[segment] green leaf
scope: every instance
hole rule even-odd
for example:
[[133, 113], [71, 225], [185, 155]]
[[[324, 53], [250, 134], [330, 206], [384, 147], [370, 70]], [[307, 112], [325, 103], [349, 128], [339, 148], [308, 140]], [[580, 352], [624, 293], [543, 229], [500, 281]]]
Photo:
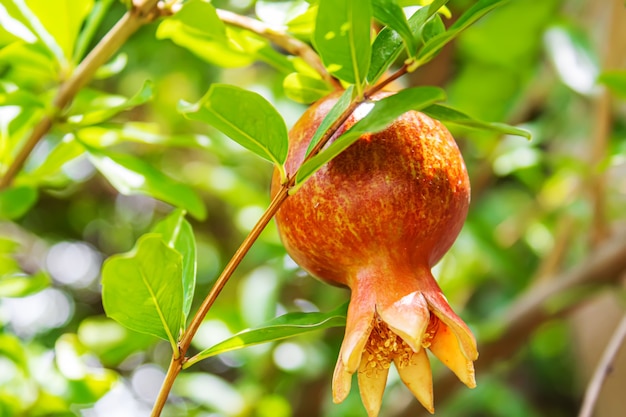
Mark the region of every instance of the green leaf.
[[626, 99], [626, 70], [613, 70], [602, 73], [599, 77], [597, 81], [605, 85], [613, 92], [622, 99]]
[[315, 23], [318, 9], [317, 5], [310, 5], [307, 11], [292, 19], [286, 23], [287, 29], [289, 33], [303, 37], [309, 40], [315, 29]]
[[470, 128], [484, 130], [499, 133], [520, 136], [530, 140], [532, 138], [531, 133], [526, 130], [505, 124], [501, 123], [493, 123], [485, 122], [474, 119], [467, 115], [455, 109], [441, 105], [435, 104], [421, 110], [422, 112], [433, 118], [441, 121], [445, 123], [451, 123]]
[[171, 36], [173, 32], [182, 31], [186, 32], [196, 37], [224, 42], [227, 42], [226, 29], [224, 24], [219, 18], [213, 5], [206, 1], [202, 0], [190, 0], [183, 3], [183, 7], [176, 13], [161, 22], [157, 30], [156, 36], [159, 40]]
[[[379, 33], [374, 41], [372, 48], [372, 54], [371, 63], [367, 78], [369, 83], [372, 84], [394, 63], [402, 51], [403, 41], [401, 36], [394, 30], [389, 27], [385, 27]], [[423, 7], [418, 10], [408, 19], [408, 23], [413, 36], [421, 42], [422, 38], [422, 28], [437, 12], [437, 11], [450, 0], [436, 0], [427, 7]]]
[[310, 141], [309, 145], [306, 152], [307, 157], [321, 139], [324, 134], [331, 126], [348, 108], [352, 101], [354, 87], [350, 86], [344, 92], [324, 118], [318, 127]]
[[0, 219], [4, 219], [13, 220], [21, 217], [36, 203], [38, 195], [37, 191], [35, 188], [28, 186], [17, 186], [0, 191]]
[[313, 331], [335, 327], [344, 326], [346, 321], [347, 307], [347, 303], [332, 311], [327, 313], [321, 313], [317, 312], [311, 313], [289, 313], [274, 319], [259, 327], [242, 331], [223, 341], [209, 348], [202, 351], [185, 363], [184, 369], [204, 359], [223, 353], [263, 343], [280, 340], [296, 336]]
[[182, 263], [183, 305], [183, 328], [192, 306], [196, 280], [196, 244], [193, 230], [189, 222], [184, 218], [185, 214], [184, 210], [177, 209], [153, 228], [151, 232], [160, 234], [167, 245], [175, 250], [182, 255]]
[[132, 98], [127, 98], [120, 96], [106, 94], [95, 90], [83, 89], [77, 96], [70, 110], [71, 115], [67, 118], [68, 122], [75, 125], [84, 126], [96, 124], [106, 121], [120, 112], [128, 110], [145, 103], [153, 97], [153, 85], [151, 81], [146, 81], [140, 90]]
[[183, 288], [181, 281], [182, 273], [182, 257], [178, 252], [165, 244], [160, 234], [146, 234], [140, 238], [133, 250], [125, 254], [115, 255], [105, 261], [102, 271], [102, 299], [106, 315], [128, 328], [138, 332], [150, 334], [169, 341], [175, 353], [179, 352], [176, 345], [182, 324]]
[[283, 80], [283, 86], [286, 96], [297, 102], [306, 104], [311, 103], [329, 94], [333, 89], [321, 79], [298, 73], [291, 73]]
[[413, 56], [417, 52], [415, 38], [410, 28], [403, 10], [397, 3], [395, 0], [372, 0], [373, 14], [376, 19], [399, 34], [404, 42], [409, 56]]
[[298, 171], [296, 178], [296, 184], [291, 192], [296, 192], [299, 187], [322, 166], [347, 148], [366, 133], [375, 133], [384, 129], [399, 116], [410, 110], [420, 110], [434, 103], [445, 99], [444, 91], [435, 87], [416, 87], [403, 90], [395, 94], [374, 102], [368, 101], [359, 106], [366, 106], [367, 115], [357, 122], [347, 131], [338, 138], [327, 148], [303, 164]]
[[136, 194], [147, 195], [166, 202], [174, 206], [186, 209], [195, 217], [201, 220], [206, 217], [206, 209], [203, 202], [189, 186], [175, 181], [145, 162], [129, 154], [117, 154], [84, 145], [90, 160], [95, 166], [121, 194], [128, 195]]
[[286, 159], [288, 148], [288, 135], [285, 123], [278, 111], [266, 100], [259, 94], [230, 85], [220, 84], [213, 84], [207, 93], [198, 103], [192, 104], [185, 103], [180, 106], [180, 111], [190, 119], [203, 121], [213, 126], [247, 149], [275, 164], [281, 170], [284, 179], [284, 170], [283, 165]]
[[490, 11], [497, 7], [502, 5], [510, 0], [479, 0], [462, 15], [459, 18], [446, 32], [434, 37], [424, 44], [418, 53], [418, 61], [422, 64], [427, 62], [431, 59], [447, 44], [459, 35], [462, 31], [482, 17]]
[[82, 142], [97, 148], [106, 148], [118, 144], [126, 142], [142, 143], [143, 144], [182, 147], [207, 148], [211, 142], [207, 136], [196, 134], [182, 134], [178, 135], [164, 134], [161, 127], [157, 123], [135, 122], [125, 122], [121, 127], [118, 125], [112, 126], [104, 124], [82, 128], [76, 134]]
[[349, 83], [356, 84], [359, 92], [364, 81], [370, 64], [371, 51], [370, 36], [370, 24], [372, 12], [370, 0], [320, 0], [319, 5], [313, 42], [329, 72]]
[[422, 38], [424, 42], [428, 42], [431, 39], [444, 33], [446, 29], [441, 17], [439, 14], [435, 14], [432, 18], [425, 23], [422, 30]]
[[46, 288], [50, 285], [51, 281], [50, 277], [45, 272], [41, 271], [31, 276], [29, 276], [22, 274], [17, 274], [0, 276], [0, 297], [23, 297], [34, 294]]
[[23, 173], [20, 177], [21, 180], [36, 185], [40, 185], [43, 183], [49, 183], [52, 179], [58, 175], [64, 165], [68, 162], [75, 159], [84, 154], [85, 150], [81, 144], [76, 141], [74, 135], [69, 134], [64, 136], [62, 140], [50, 151], [43, 162], [31, 172]]

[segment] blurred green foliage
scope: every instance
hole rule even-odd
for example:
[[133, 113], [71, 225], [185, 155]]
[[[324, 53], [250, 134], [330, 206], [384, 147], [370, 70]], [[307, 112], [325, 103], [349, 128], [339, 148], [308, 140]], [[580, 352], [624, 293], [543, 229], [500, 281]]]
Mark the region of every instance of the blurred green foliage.
[[[189, 0], [183, 9], [195, 26], [183, 26], [181, 14], [142, 27], [96, 75], [31, 154], [12, 187], [0, 192], [0, 416], [148, 416], [171, 356], [168, 342], [130, 330], [103, 315], [100, 272], [105, 258], [131, 250], [139, 238], [172, 213], [172, 205], [185, 208], [195, 236], [197, 271], [193, 312], [230, 257], [268, 205], [272, 166], [212, 128], [177, 111], [180, 102], [198, 103], [213, 83], [229, 84], [255, 92], [271, 103], [290, 127], [306, 107], [290, 98], [310, 99], [325, 91], [315, 72], [299, 58], [285, 55], [260, 35], [222, 23], [206, 2]], [[480, 19], [424, 68], [400, 81], [403, 87], [438, 84], [446, 90], [448, 104], [480, 120], [520, 126], [532, 132], [533, 140], [449, 125], [463, 151], [474, 188], [469, 220], [452, 250], [436, 268], [435, 274], [454, 308], [477, 330], [479, 347], [499, 337], [481, 325], [497, 322], [504, 310], [533, 285], [579, 263], [588, 254], [597, 229], [595, 203], [599, 197], [605, 205], [601, 216], [606, 227], [623, 221], [626, 204], [626, 133], [623, 104], [616, 99], [626, 96], [625, 70], [605, 65], [611, 55], [625, 53], [608, 47], [616, 29], [589, 19], [600, 3], [573, 0], [511, 1]], [[308, 416], [353, 417], [365, 415], [356, 388], [341, 405], [331, 404], [330, 381], [342, 336], [340, 327], [212, 356], [180, 374], [163, 416]], [[51, 99], [83, 57], [126, 11], [121, 1], [0, 1], [0, 173], [5, 172], [31, 128], [51, 110]], [[439, 401], [435, 390], [437, 414], [449, 416], [571, 416], [579, 407], [583, 381], [569, 323], [556, 316], [531, 333], [516, 354], [479, 373], [477, 390], [461, 390]], [[348, 300], [348, 292], [312, 280], [287, 257], [272, 223], [261, 235], [202, 324], [191, 346], [194, 354], [286, 312], [330, 312]], [[214, 0], [213, 6], [263, 20], [269, 25], [285, 25], [298, 39], [309, 42], [315, 20], [306, 1]], [[383, 405], [384, 416], [412, 416], [423, 411], [392, 372]], [[453, 0], [448, 4], [452, 17], [440, 19], [447, 28], [476, 2]], [[611, 118], [605, 138], [597, 139], [596, 122], [605, 115]], [[599, 114], [598, 102], [605, 93], [613, 105]], [[147, 180], [136, 188], [131, 172], [140, 172]], [[591, 191], [600, 173], [604, 179], [597, 196]], [[425, 38], [435, 37], [441, 28], [431, 26]], [[437, 378], [450, 371], [433, 364]], [[408, 57], [399, 55], [394, 68]]]

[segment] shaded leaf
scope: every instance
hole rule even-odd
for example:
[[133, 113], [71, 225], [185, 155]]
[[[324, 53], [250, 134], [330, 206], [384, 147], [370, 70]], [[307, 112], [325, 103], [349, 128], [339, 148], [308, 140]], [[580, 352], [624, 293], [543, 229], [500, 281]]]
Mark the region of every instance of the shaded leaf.
[[0, 219], [4, 219], [13, 220], [21, 217], [34, 205], [37, 200], [38, 194], [35, 188], [28, 186], [16, 186], [0, 191]]
[[183, 305], [183, 329], [190, 311], [193, 300], [196, 280], [196, 244], [193, 230], [189, 222], [185, 218], [185, 210], [177, 209], [153, 228], [152, 232], [160, 234], [168, 246], [176, 250], [182, 257], [182, 263]]
[[182, 273], [182, 256], [164, 243], [160, 234], [146, 234], [140, 238], [133, 250], [125, 254], [115, 255], [105, 261], [102, 271], [102, 300], [106, 314], [126, 327], [138, 332], [150, 334], [169, 341], [173, 349], [177, 352], [176, 346], [182, 322], [183, 288], [181, 281]]
[[351, 145], [362, 135], [366, 133], [374, 133], [384, 129], [400, 115], [410, 110], [420, 110], [434, 103], [445, 99], [444, 91], [435, 87], [415, 87], [406, 89], [377, 101], [364, 102], [360, 105], [367, 114], [347, 131], [338, 138], [327, 148], [303, 164], [298, 171], [296, 178], [296, 184], [291, 192], [294, 192], [318, 169]]
[[341, 96], [324, 118], [318, 127], [310, 141], [309, 145], [306, 152], [307, 157], [321, 139], [324, 134], [330, 127], [343, 113], [351, 104], [354, 88], [351, 86], [343, 92]]
[[185, 103], [179, 106], [179, 110], [190, 119], [202, 121], [213, 126], [247, 149], [275, 164], [282, 171], [287, 154], [288, 146], [288, 135], [285, 123], [278, 111], [266, 100], [258, 94], [235, 86], [223, 84], [213, 84], [205, 96], [198, 102], [194, 104]]
[[493, 9], [504, 4], [510, 0], [480, 0], [459, 17], [459, 18], [447, 31], [430, 39], [420, 50], [417, 57], [418, 61], [423, 64], [431, 59], [447, 44], [459, 35], [465, 29]]
[[526, 130], [505, 124], [501, 123], [494, 123], [479, 121], [455, 109], [441, 105], [435, 104], [421, 110], [422, 112], [437, 120], [447, 123], [451, 123], [470, 128], [484, 130], [499, 133], [520, 136], [530, 140], [531, 138], [531, 133]]
[[395, 0], [372, 0], [373, 16], [379, 21], [400, 35], [405, 44], [408, 55], [413, 56], [416, 52], [416, 45], [415, 38], [412, 33], [403, 10], [397, 3]]
[[371, 50], [370, 37], [370, 22], [372, 13], [370, 0], [319, 0], [313, 43], [329, 72], [349, 83], [360, 85], [365, 79], [370, 63]]
[[[372, 54], [371, 63], [367, 78], [370, 83], [374, 83], [396, 60], [402, 51], [403, 41], [401, 36], [395, 31], [389, 27], [385, 27], [379, 33], [375, 39], [372, 48]], [[436, 0], [428, 6], [418, 9], [408, 20], [409, 27], [413, 36], [421, 43], [422, 39], [422, 28], [437, 12], [439, 8], [446, 4], [449, 0]]]
[[95, 166], [121, 194], [128, 195], [138, 194], [147, 195], [166, 202], [174, 206], [186, 209], [196, 218], [203, 219], [206, 215], [206, 210], [203, 202], [189, 186], [175, 181], [147, 163], [129, 154], [116, 154], [84, 145], [90, 160]]
[[317, 312], [309, 313], [289, 313], [278, 317], [257, 328], [245, 330], [236, 334], [229, 338], [199, 353], [188, 361], [184, 367], [186, 368], [204, 359], [223, 353], [263, 343], [279, 340], [296, 336], [313, 331], [334, 327], [344, 326], [346, 321], [347, 307], [347, 303], [330, 312], [324, 313]]
[[333, 89], [321, 79], [298, 73], [291, 73], [284, 79], [283, 84], [286, 96], [295, 101], [306, 104], [311, 103], [329, 94]]

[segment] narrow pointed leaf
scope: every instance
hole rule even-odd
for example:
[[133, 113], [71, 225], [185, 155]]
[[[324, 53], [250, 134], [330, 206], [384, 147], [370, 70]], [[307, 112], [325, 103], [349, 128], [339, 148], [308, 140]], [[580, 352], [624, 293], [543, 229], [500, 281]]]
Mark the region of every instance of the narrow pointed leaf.
[[153, 228], [152, 232], [160, 234], [168, 246], [174, 249], [182, 255], [182, 273], [183, 295], [183, 328], [189, 314], [193, 300], [196, 280], [196, 271], [197, 267], [196, 258], [197, 253], [195, 239], [191, 225], [185, 218], [185, 210], [177, 209]]
[[278, 111], [265, 99], [259, 94], [230, 85], [220, 84], [213, 84], [206, 95], [196, 104], [181, 104], [178, 109], [190, 119], [203, 121], [213, 126], [247, 149], [275, 164], [281, 171], [287, 155], [288, 145], [288, 135], [285, 123]]
[[128, 110], [145, 103], [153, 97], [153, 87], [152, 82], [146, 81], [140, 90], [133, 96], [129, 98], [107, 94], [92, 90], [83, 90], [77, 97], [76, 102], [70, 111], [71, 115], [67, 119], [69, 123], [82, 126], [92, 125], [104, 122], [120, 112]]
[[409, 56], [413, 56], [416, 52], [416, 45], [415, 38], [410, 28], [405, 15], [401, 7], [397, 4], [395, 0], [372, 0], [373, 17], [400, 35], [406, 47]]
[[329, 72], [348, 83], [360, 85], [365, 79], [370, 62], [371, 49], [370, 38], [370, 24], [372, 13], [370, 0], [320, 0], [319, 3], [313, 42]]
[[165, 244], [160, 234], [147, 234], [140, 238], [135, 248], [128, 253], [110, 257], [104, 264], [102, 272], [102, 294], [103, 304], [106, 314], [128, 328], [141, 333], [150, 334], [169, 341], [175, 352], [182, 320], [183, 294], [183, 287], [181, 283], [182, 269], [182, 258], [179, 253]]
[[429, 40], [420, 50], [417, 57], [420, 63], [428, 62], [431, 59], [447, 44], [459, 35], [462, 31], [482, 17], [490, 11], [510, 0], [479, 0], [469, 9], [445, 32]]
[[89, 159], [95, 166], [120, 193], [126, 195], [147, 195], [166, 202], [174, 206], [186, 209], [196, 218], [203, 219], [206, 215], [205, 205], [193, 189], [186, 185], [175, 181], [147, 163], [129, 154], [118, 154], [84, 145]]
[[445, 99], [445, 93], [441, 89], [434, 87], [416, 87], [406, 89], [375, 102], [366, 102], [360, 105], [370, 107], [366, 116], [356, 123], [347, 131], [333, 142], [329, 147], [303, 164], [297, 173], [295, 186], [293, 192], [300, 186], [322, 166], [351, 145], [362, 135], [366, 133], [375, 133], [384, 129], [402, 114], [410, 110], [420, 110], [437, 102]]
[[343, 113], [349, 106], [351, 102], [353, 93], [353, 88], [351, 85], [341, 96], [322, 121], [310, 141], [306, 153], [307, 157], [318, 142], [319, 142], [324, 134], [330, 127]]
[[531, 138], [531, 133], [526, 130], [505, 124], [501, 123], [495, 123], [485, 122], [474, 119], [466, 114], [452, 108], [441, 105], [435, 104], [421, 110], [426, 114], [433, 118], [441, 121], [445, 123], [451, 123], [470, 128], [484, 130], [499, 133], [520, 136], [530, 140]]
[[221, 342], [209, 348], [204, 350], [188, 361], [185, 365], [186, 368], [204, 359], [223, 353], [263, 343], [289, 338], [313, 331], [334, 327], [344, 326], [346, 321], [347, 308], [347, 304], [345, 304], [330, 312], [324, 313], [317, 312], [309, 313], [289, 313], [276, 318], [257, 328], [244, 330]]
[[329, 94], [333, 89], [321, 79], [298, 73], [291, 73], [283, 80], [283, 86], [286, 96], [295, 101], [306, 104], [311, 103]]
[[[401, 36], [396, 31], [389, 27], [385, 27], [379, 33], [373, 43], [371, 63], [367, 78], [370, 84], [374, 83], [396, 60], [402, 51], [403, 45], [403, 41]], [[408, 20], [409, 27], [412, 34], [419, 44], [422, 40], [422, 29], [426, 22], [434, 16], [440, 8], [446, 4], [449, 0], [436, 0], [427, 7], [423, 7], [417, 10]]]

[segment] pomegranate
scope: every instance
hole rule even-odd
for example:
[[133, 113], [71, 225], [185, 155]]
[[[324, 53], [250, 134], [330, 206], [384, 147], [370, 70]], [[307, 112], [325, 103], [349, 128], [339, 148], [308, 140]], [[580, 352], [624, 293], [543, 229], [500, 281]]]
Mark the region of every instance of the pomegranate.
[[[411, 111], [399, 117], [382, 132], [362, 136], [351, 146], [319, 170], [296, 192], [285, 201], [276, 216], [279, 233], [288, 253], [297, 263], [314, 276], [330, 284], [348, 287], [351, 291], [345, 335], [333, 377], [333, 400], [342, 402], [349, 393], [353, 374], [357, 372], [361, 397], [369, 416], [378, 416], [390, 364], [393, 360], [402, 380], [426, 409], [434, 413], [431, 368], [425, 349], [429, 349], [469, 387], [475, 387], [473, 362], [478, 356], [475, 339], [468, 327], [452, 310], [431, 273], [431, 269], [449, 249], [459, 233], [467, 214], [470, 195], [470, 185], [465, 165], [454, 139], [442, 124], [419, 112]], [[287, 174], [293, 175], [302, 162], [311, 137], [338, 98], [336, 94], [321, 100], [309, 108], [289, 132], [290, 147], [286, 165]], [[331, 141], [363, 117], [365, 107], [358, 107], [333, 137]], [[280, 186], [279, 176], [275, 172], [271, 192], [276, 193]], [[380, 93], [371, 99], [378, 100], [389, 93]]]

